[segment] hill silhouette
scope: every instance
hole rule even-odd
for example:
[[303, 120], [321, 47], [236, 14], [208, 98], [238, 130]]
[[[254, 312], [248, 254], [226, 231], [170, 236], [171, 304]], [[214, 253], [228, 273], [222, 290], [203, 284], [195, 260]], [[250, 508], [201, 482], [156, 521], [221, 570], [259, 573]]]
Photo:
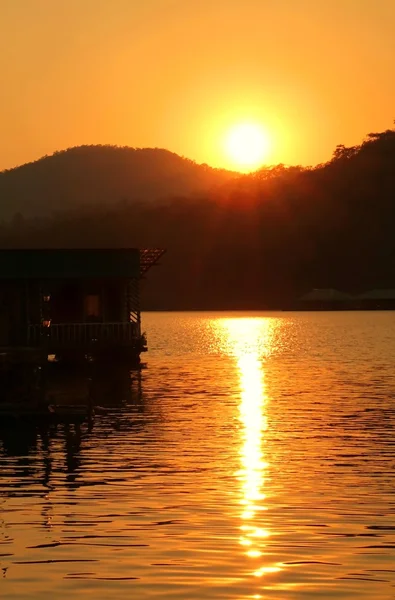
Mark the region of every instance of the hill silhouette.
[[[309, 168], [279, 166], [236, 178], [227, 178], [209, 192], [193, 197], [180, 193], [166, 200], [78, 210], [43, 220], [18, 218], [0, 228], [0, 242], [2, 246], [94, 247], [101, 246], [157, 246], [169, 249], [160, 267], [152, 271], [144, 285], [144, 307], [158, 309], [222, 309], [277, 308], [285, 306], [297, 296], [314, 288], [332, 288], [354, 293], [374, 288], [395, 289], [395, 129], [369, 134], [361, 144], [350, 148], [339, 145], [328, 163]], [[84, 184], [89, 188], [90, 174]]]
[[121, 202], [150, 201], [177, 195], [186, 195], [204, 192], [233, 178], [235, 174], [229, 171], [211, 168], [207, 165], [201, 165], [163, 149], [138, 149], [105, 145], [94, 145], [70, 148], [13, 169], [0, 172], [0, 218], [7, 219], [20, 212], [24, 217], [46, 215], [58, 211], [65, 211], [76, 208], [108, 206]]

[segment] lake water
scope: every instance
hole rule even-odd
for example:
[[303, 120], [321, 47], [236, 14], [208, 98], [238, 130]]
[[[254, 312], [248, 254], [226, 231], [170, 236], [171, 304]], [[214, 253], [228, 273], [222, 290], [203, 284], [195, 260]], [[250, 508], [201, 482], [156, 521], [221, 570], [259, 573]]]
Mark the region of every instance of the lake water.
[[142, 316], [150, 347], [141, 379], [122, 370], [104, 373], [97, 387], [101, 402], [109, 411], [95, 418], [94, 424], [0, 428], [0, 597], [7, 599], [192, 599], [255, 599], [364, 598], [378, 600], [395, 599], [395, 313], [155, 313]]

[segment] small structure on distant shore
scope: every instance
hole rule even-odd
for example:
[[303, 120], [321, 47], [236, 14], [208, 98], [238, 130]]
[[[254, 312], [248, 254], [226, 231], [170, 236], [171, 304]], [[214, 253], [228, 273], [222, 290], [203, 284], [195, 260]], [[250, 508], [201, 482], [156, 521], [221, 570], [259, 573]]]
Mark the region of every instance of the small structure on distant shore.
[[375, 289], [359, 295], [355, 298], [355, 303], [357, 308], [361, 310], [395, 310], [395, 289]]
[[312, 311], [361, 310], [395, 310], [395, 289], [375, 289], [355, 296], [333, 289], [315, 289], [295, 300], [290, 310]]
[[333, 289], [315, 289], [310, 292], [300, 297], [295, 303], [294, 310], [347, 310], [351, 308], [352, 295]]
[[141, 351], [146, 351], [146, 341], [141, 331], [139, 286], [141, 277], [157, 262], [165, 251], [160, 249], [48, 249], [36, 250], [0, 250], [0, 345], [3, 355], [12, 356], [16, 360], [30, 349], [36, 357], [38, 351], [46, 358], [52, 354], [64, 359], [79, 360], [88, 356], [112, 359], [124, 357], [138, 362]]

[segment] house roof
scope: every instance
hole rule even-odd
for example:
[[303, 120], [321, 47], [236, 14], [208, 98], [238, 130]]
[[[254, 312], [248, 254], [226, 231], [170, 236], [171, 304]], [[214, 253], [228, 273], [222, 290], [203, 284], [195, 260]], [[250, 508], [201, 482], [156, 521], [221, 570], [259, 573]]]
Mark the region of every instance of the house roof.
[[31, 279], [53, 279], [118, 278], [139, 278], [141, 273], [140, 256], [140, 249], [45, 249], [17, 250], [0, 250], [0, 279], [6, 280]]
[[342, 292], [334, 289], [315, 289], [299, 298], [299, 301], [306, 302], [328, 302], [347, 301], [351, 299], [351, 295]]

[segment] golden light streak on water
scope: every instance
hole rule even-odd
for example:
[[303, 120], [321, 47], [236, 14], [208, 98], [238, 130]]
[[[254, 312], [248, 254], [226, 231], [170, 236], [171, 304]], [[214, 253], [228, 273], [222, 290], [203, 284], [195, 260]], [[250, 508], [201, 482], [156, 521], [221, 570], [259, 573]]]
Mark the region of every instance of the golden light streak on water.
[[273, 322], [265, 319], [249, 318], [225, 319], [223, 323], [227, 336], [229, 351], [236, 359], [240, 393], [239, 420], [241, 424], [240, 437], [240, 468], [237, 474], [240, 484], [241, 497], [240, 502], [242, 509], [240, 513], [241, 522], [239, 544], [245, 548], [244, 554], [253, 561], [252, 574], [258, 577], [281, 570], [277, 565], [258, 564], [264, 554], [265, 540], [270, 537], [270, 530], [262, 525], [262, 513], [268, 510], [265, 491], [265, 477], [269, 464], [265, 449], [265, 433], [268, 427], [267, 406], [269, 400], [265, 383], [264, 361], [271, 351], [272, 328]]

